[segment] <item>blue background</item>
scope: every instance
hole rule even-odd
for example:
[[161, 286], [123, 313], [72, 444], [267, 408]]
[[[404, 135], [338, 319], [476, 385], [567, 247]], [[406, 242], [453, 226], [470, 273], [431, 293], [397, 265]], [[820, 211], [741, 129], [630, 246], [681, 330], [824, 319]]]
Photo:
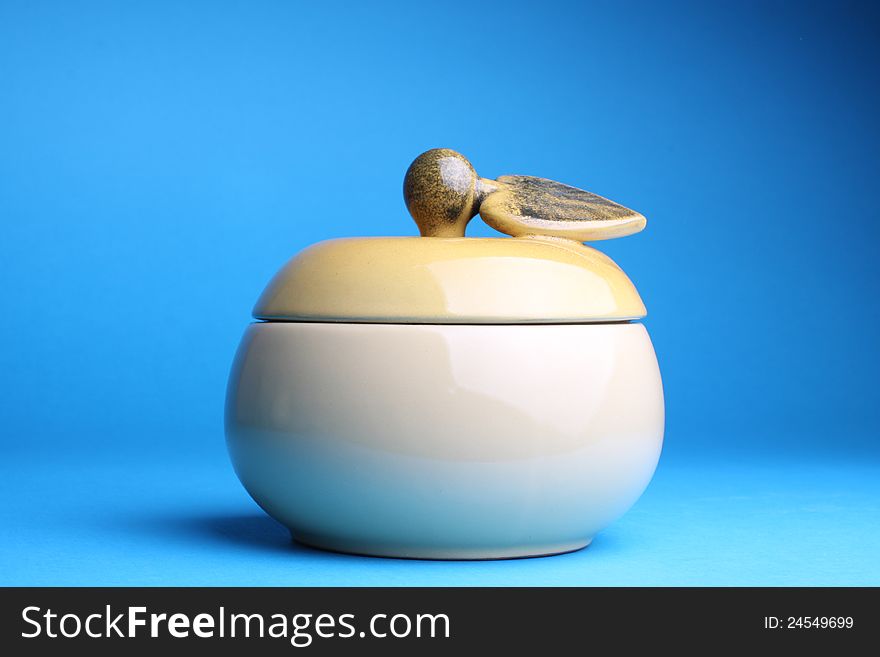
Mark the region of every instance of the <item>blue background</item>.
[[[442, 2], [358, 3], [235, 2], [63, 3], [4, 1], [0, 7], [0, 464], [0, 584], [880, 584], [880, 404], [878, 400], [878, 181], [880, 65], [880, 10], [869, 3]], [[415, 562], [334, 555], [298, 547], [248, 499], [228, 465], [222, 431], [223, 392], [232, 356], [258, 292], [287, 257], [316, 240], [349, 235], [414, 234], [400, 191], [403, 173], [415, 154], [438, 145], [461, 150], [484, 176], [518, 173], [544, 176], [596, 191], [646, 214], [649, 228], [637, 236], [598, 244], [632, 276], [649, 308], [648, 322], [664, 375], [668, 415], [666, 446], [655, 481], [634, 509], [581, 553], [543, 559], [469, 563]], [[476, 219], [468, 234], [493, 234]]]

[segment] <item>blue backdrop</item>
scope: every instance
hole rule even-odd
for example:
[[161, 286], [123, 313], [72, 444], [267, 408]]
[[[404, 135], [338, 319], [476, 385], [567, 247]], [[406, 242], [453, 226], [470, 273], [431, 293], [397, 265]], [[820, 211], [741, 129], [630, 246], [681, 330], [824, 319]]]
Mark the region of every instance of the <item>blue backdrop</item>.
[[[880, 405], [878, 401], [878, 180], [880, 68], [878, 5], [869, 3], [442, 2], [357, 3], [237, 2], [68, 3], [6, 2], [0, 5], [0, 415], [4, 536], [0, 545], [0, 583], [623, 584], [880, 584]], [[226, 462], [221, 415], [228, 366], [257, 295], [279, 265], [313, 241], [339, 236], [415, 234], [401, 197], [402, 175], [415, 154], [439, 145], [465, 152], [483, 176], [519, 173], [544, 176], [596, 191], [646, 214], [649, 228], [637, 236], [596, 244], [625, 268], [642, 293], [665, 382], [668, 418], [665, 452], [655, 482], [635, 509], [582, 553], [549, 559], [476, 564], [409, 562], [330, 555], [289, 546], [283, 532], [248, 500]], [[493, 233], [476, 220], [468, 234]]]

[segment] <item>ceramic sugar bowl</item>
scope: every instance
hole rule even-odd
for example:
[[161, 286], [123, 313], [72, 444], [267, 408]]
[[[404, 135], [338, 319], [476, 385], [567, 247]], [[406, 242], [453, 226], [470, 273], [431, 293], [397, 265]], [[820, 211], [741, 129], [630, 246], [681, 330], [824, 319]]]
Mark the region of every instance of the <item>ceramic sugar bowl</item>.
[[[588, 192], [538, 178], [508, 175], [493, 181], [477, 177], [470, 164], [455, 152], [437, 148], [420, 156], [406, 173], [405, 198], [422, 236], [331, 240], [306, 248], [283, 267], [260, 297], [235, 359], [229, 383], [226, 410], [227, 445], [236, 472], [249, 493], [265, 511], [288, 527], [296, 541], [341, 552], [413, 558], [476, 559], [546, 555], [580, 549], [637, 500], [653, 475], [663, 442], [664, 412], [661, 378], [650, 338], [640, 322], [646, 311], [632, 282], [608, 257], [580, 242], [628, 234], [644, 228], [643, 216]], [[488, 223], [512, 237], [465, 238], [465, 224], [478, 213]]]

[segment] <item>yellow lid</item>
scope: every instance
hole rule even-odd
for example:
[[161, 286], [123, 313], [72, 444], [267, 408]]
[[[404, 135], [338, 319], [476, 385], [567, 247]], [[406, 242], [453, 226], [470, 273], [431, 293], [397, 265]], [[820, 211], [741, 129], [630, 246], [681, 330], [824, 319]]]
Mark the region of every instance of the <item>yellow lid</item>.
[[400, 323], [489, 323], [493, 324], [621, 321], [642, 318], [647, 313], [638, 293], [626, 274], [605, 254], [571, 240], [548, 237], [503, 238], [387, 237], [330, 240], [311, 245], [290, 260], [277, 274], [260, 297], [252, 314], [262, 320]]

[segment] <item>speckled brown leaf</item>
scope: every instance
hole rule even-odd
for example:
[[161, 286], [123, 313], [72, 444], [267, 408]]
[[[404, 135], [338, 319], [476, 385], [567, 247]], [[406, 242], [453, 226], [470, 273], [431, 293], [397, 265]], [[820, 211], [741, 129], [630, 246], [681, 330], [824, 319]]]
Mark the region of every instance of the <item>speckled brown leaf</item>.
[[498, 189], [489, 193], [480, 205], [479, 212], [484, 221], [495, 229], [513, 236], [538, 235], [563, 237], [584, 241], [602, 240], [632, 234], [645, 228], [646, 220], [641, 214], [593, 193], [550, 180], [529, 176], [507, 175], [497, 179]]

